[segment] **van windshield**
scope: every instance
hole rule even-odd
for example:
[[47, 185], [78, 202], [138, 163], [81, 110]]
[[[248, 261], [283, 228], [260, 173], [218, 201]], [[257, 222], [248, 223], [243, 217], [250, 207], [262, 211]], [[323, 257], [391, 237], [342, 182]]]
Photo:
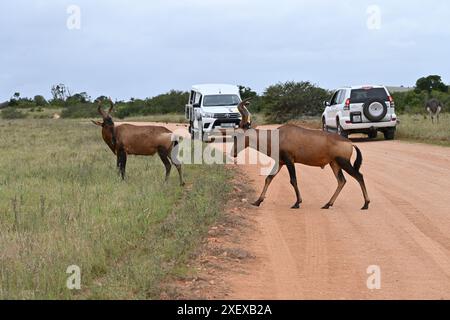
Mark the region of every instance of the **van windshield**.
[[208, 95], [204, 96], [203, 106], [205, 107], [222, 106], [235, 106], [239, 104], [240, 100], [238, 96], [236, 95], [228, 95], [225, 94], [221, 95]]
[[352, 103], [363, 103], [367, 101], [369, 99], [379, 99], [384, 101], [388, 101], [388, 96], [385, 89], [383, 88], [370, 88], [366, 89], [356, 89], [352, 90], [350, 99]]

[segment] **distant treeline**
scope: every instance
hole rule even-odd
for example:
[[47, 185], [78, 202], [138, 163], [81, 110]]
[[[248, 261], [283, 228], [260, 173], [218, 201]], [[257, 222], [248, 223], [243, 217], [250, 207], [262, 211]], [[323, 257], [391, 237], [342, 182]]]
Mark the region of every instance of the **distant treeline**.
[[424, 91], [420, 91], [412, 90], [405, 92], [396, 92], [392, 93], [396, 106], [397, 112], [401, 114], [419, 114], [425, 112], [425, 108], [426, 102], [432, 98], [435, 98], [442, 102], [443, 106], [443, 112], [447, 112], [450, 111], [450, 92], [442, 92], [434, 90], [430, 92]]
[[[93, 99], [84, 92], [75, 94], [65, 99], [52, 99], [48, 101], [42, 96], [35, 96], [33, 99], [29, 98], [20, 98], [17, 93], [9, 102], [9, 107], [4, 110], [9, 109], [15, 109], [15, 113], [20, 112], [20, 109], [27, 109], [33, 111], [38, 111], [44, 109], [50, 109], [61, 110], [61, 117], [66, 118], [86, 118], [98, 116], [96, 100], [105, 100], [108, 98], [103, 96]], [[176, 113], [180, 113], [184, 111], [184, 106], [188, 100], [188, 93], [186, 92], [172, 90], [170, 92], [146, 99], [136, 99], [132, 98], [128, 101], [115, 101], [115, 116], [122, 119], [131, 116]], [[104, 107], [109, 107], [105, 102]], [[11, 114], [11, 110], [7, 111]]]
[[[269, 86], [260, 96], [249, 87], [239, 86], [242, 98], [254, 97], [249, 110], [254, 113], [263, 113], [268, 121], [275, 122], [282, 122], [307, 116], [319, 116], [323, 111], [323, 102], [330, 99], [332, 92], [317, 86], [307, 81], [303, 82], [296, 82], [292, 81]], [[98, 116], [96, 101], [106, 99], [105, 95], [92, 100], [88, 93], [82, 92], [70, 96], [66, 98], [55, 98], [48, 101], [41, 95], [30, 98], [21, 98], [19, 93], [15, 93], [9, 102], [9, 107], [3, 109], [1, 113], [3, 118], [23, 118], [27, 115], [19, 109], [26, 109], [33, 112], [39, 112], [45, 109], [61, 110], [61, 118], [90, 118]], [[172, 90], [172, 91], [149, 98], [143, 99], [136, 99], [132, 98], [128, 101], [115, 101], [115, 117], [122, 119], [133, 116], [144, 116], [160, 114], [183, 114], [185, 105], [188, 100], [189, 92]], [[443, 83], [440, 76], [430, 76], [418, 79], [415, 89], [404, 92], [392, 92], [398, 113], [424, 113], [426, 102], [431, 98], [437, 98], [442, 102], [446, 112], [450, 103], [449, 87]]]

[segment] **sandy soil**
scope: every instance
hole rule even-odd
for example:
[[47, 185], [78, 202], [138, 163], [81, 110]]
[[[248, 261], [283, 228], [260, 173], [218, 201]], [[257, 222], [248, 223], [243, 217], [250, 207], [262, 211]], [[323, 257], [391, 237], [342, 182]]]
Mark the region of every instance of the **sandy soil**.
[[[348, 182], [333, 208], [328, 211], [319, 209], [332, 194], [336, 185], [331, 169], [320, 169], [297, 165], [300, 187], [304, 202], [300, 210], [288, 209], [295, 201], [295, 195], [290, 185], [288, 172], [285, 168], [274, 181], [261, 208], [250, 208], [247, 213], [255, 218], [258, 227], [248, 237], [246, 249], [257, 258], [245, 265], [246, 275], [229, 273], [228, 279], [231, 289], [230, 298], [243, 299], [450, 299], [450, 210], [448, 205], [450, 200], [450, 149], [419, 144], [380, 141], [380, 142], [357, 142], [363, 153], [364, 160], [362, 169], [372, 202], [370, 210], [366, 212], [359, 211], [363, 201], [360, 189], [355, 181], [347, 177]], [[381, 290], [371, 290], [367, 289], [367, 268], [372, 265], [379, 266], [381, 271]], [[245, 169], [259, 193], [265, 178], [258, 175], [259, 169], [247, 165]]]
[[[295, 194], [289, 182], [289, 175], [285, 167], [275, 179], [269, 190], [265, 201], [260, 208], [251, 207], [246, 201], [255, 201], [264, 184], [264, 177], [257, 166], [249, 165], [239, 166], [244, 175], [240, 181], [257, 191], [250, 194], [241, 187], [235, 190], [242, 203], [235, 202], [230, 212], [238, 215], [241, 223], [224, 226], [225, 233], [208, 240], [221, 243], [222, 247], [238, 246], [242, 256], [199, 267], [200, 272], [209, 275], [207, 292], [216, 291], [215, 295], [206, 295], [207, 298], [248, 299], [450, 299], [450, 148], [393, 141], [370, 141], [356, 140], [364, 159], [361, 171], [364, 175], [372, 204], [368, 211], [360, 211], [363, 199], [359, 186], [351, 177], [346, 176], [348, 182], [332, 209], [327, 211], [320, 209], [330, 198], [336, 187], [336, 181], [329, 166], [324, 170], [296, 164], [300, 190], [304, 201], [300, 210], [289, 209], [295, 201]], [[371, 290], [367, 289], [367, 268], [373, 265], [379, 266], [381, 271], [381, 290]], [[169, 126], [172, 130], [180, 126]]]

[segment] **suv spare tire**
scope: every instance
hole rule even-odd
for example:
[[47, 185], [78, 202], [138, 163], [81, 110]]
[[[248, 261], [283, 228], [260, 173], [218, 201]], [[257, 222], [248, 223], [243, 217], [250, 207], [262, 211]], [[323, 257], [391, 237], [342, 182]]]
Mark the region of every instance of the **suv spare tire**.
[[383, 100], [379, 99], [371, 99], [367, 101], [366, 101], [363, 106], [363, 112], [366, 118], [370, 121], [374, 122], [378, 122], [382, 120], [386, 115], [388, 110], [386, 103]]

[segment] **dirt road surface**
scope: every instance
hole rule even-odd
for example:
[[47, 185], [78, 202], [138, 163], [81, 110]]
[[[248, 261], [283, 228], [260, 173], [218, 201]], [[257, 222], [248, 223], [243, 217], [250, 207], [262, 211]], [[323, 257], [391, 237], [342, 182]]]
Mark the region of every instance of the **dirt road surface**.
[[[289, 209], [295, 201], [295, 194], [290, 184], [287, 169], [283, 168], [270, 187], [265, 201], [260, 208], [251, 208], [246, 212], [255, 222], [254, 228], [242, 235], [244, 248], [256, 258], [242, 264], [240, 272], [228, 272], [225, 276], [225, 281], [230, 287], [229, 299], [450, 299], [450, 148], [396, 141], [355, 141], [362, 151], [364, 160], [360, 171], [364, 174], [372, 205], [368, 211], [359, 211], [364, 201], [357, 181], [346, 175], [348, 182], [332, 209], [327, 211], [320, 209], [330, 198], [336, 187], [336, 181], [329, 167], [323, 169], [296, 165], [300, 190], [304, 202], [299, 210]], [[240, 168], [245, 172], [256, 193], [244, 196], [251, 201], [256, 200], [264, 184], [265, 177], [260, 175], [259, 166], [245, 165]], [[371, 266], [379, 266], [381, 273], [381, 289], [369, 290], [366, 283], [370, 275], [366, 270]]]
[[[324, 170], [300, 165], [296, 166], [300, 188], [304, 202], [300, 210], [293, 210], [289, 207], [295, 202], [295, 194], [289, 182], [289, 176], [285, 167], [273, 181], [266, 200], [261, 207], [249, 210], [248, 214], [255, 216], [258, 230], [249, 236], [248, 250], [258, 258], [246, 266], [248, 273], [228, 276], [233, 290], [229, 298], [244, 299], [450, 299], [450, 149], [411, 143], [378, 141], [356, 143], [362, 150], [364, 159], [362, 169], [372, 202], [370, 210], [365, 212], [359, 210], [364, 201], [358, 184], [348, 176], [348, 182], [333, 208], [328, 211], [320, 210], [321, 206], [326, 203], [336, 187], [336, 181], [329, 167]], [[368, 290], [367, 283], [369, 276], [367, 270], [369, 266], [379, 266], [381, 273], [381, 290]], [[258, 193], [263, 186], [265, 177], [259, 175], [259, 169], [253, 166], [245, 166]]]

